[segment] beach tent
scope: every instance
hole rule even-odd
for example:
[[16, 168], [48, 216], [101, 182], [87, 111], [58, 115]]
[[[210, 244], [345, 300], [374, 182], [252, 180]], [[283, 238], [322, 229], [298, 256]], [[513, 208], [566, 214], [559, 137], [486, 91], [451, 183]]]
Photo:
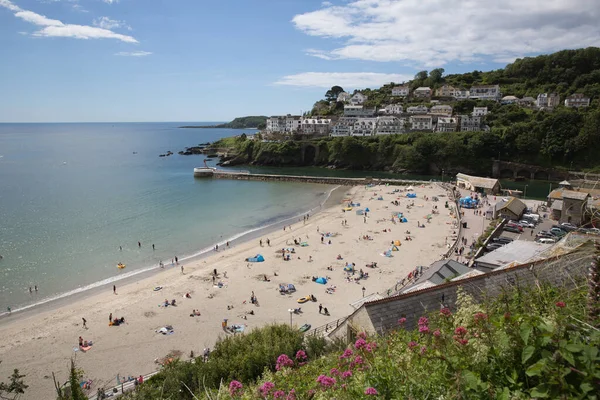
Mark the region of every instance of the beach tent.
[[316, 279], [315, 282], [321, 284], [327, 284], [327, 279], [323, 277], [320, 277]]
[[364, 211], [366, 212], [370, 212], [370, 210], [367, 206], [367, 209], [366, 207]]
[[414, 190], [413, 186], [408, 186], [406, 190], [409, 191], [410, 191]]
[[255, 257], [247, 258], [246, 261], [251, 262], [263, 262], [265, 261], [264, 257], [260, 254], [257, 254]]
[[406, 197], [409, 198], [415, 198], [417, 197], [416, 193], [407, 193]]
[[401, 246], [401, 244], [400, 240], [395, 240], [393, 244], [396, 246]]
[[346, 265], [344, 268], [344, 271], [348, 272], [352, 272], [354, 270], [351, 264], [350, 265]]
[[391, 249], [393, 251], [399, 251], [399, 249], [397, 245], [393, 245]]
[[409, 221], [404, 217], [402, 217], [400, 221], [400, 222], [405, 223]]

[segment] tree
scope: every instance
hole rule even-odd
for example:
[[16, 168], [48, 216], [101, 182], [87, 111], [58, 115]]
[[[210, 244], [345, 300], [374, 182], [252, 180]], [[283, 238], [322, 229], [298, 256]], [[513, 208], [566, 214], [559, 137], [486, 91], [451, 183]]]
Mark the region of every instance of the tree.
[[339, 86], [334, 86], [329, 90], [327, 91], [325, 95], [325, 99], [330, 102], [332, 101], [336, 101], [339, 94], [345, 91], [344, 90], [343, 88]]
[[428, 78], [428, 73], [426, 70], [418, 72], [415, 76], [415, 80], [423, 81]]
[[438, 68], [431, 70], [429, 73], [429, 77], [434, 85], [442, 82], [443, 81], [442, 76], [445, 71], [443, 68]]
[[[13, 374], [9, 378], [9, 383], [0, 382], [0, 399], [16, 399], [22, 394], [23, 394], [28, 387], [29, 386], [24, 383], [23, 378], [26, 376], [20, 374], [18, 369], [14, 369]], [[10, 396], [12, 397], [7, 397], [7, 395]]]

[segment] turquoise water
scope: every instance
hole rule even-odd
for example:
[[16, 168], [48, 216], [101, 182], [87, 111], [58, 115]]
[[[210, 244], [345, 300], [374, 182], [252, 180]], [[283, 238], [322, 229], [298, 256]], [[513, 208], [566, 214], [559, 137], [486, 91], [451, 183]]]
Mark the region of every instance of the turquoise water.
[[[14, 310], [47, 301], [73, 291], [83, 291], [157, 266], [160, 260], [169, 263], [174, 256], [186, 260], [212, 248], [217, 243], [234, 238], [268, 224], [296, 215], [316, 206], [326, 199], [330, 186], [275, 182], [250, 182], [193, 178], [193, 168], [201, 164], [203, 157], [175, 155], [159, 158], [159, 154], [172, 150], [175, 154], [186, 147], [228, 136], [240, 134], [240, 130], [212, 129], [177, 129], [178, 123], [134, 124], [0, 124], [0, 256], [0, 311], [10, 305]], [[29, 286], [39, 286], [39, 293], [29, 294]], [[121, 271], [116, 268], [120, 261], [128, 267]]]

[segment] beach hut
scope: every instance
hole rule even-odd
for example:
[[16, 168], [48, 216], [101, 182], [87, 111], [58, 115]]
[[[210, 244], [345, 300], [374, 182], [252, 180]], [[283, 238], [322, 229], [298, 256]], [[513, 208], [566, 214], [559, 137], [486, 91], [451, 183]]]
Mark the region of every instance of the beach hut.
[[245, 260], [248, 262], [263, 262], [265, 261], [264, 257], [260, 254], [258, 254], [254, 257], [248, 258]]
[[316, 283], [325, 285], [326, 283], [327, 285], [327, 279], [323, 277], [318, 277], [315, 281]]

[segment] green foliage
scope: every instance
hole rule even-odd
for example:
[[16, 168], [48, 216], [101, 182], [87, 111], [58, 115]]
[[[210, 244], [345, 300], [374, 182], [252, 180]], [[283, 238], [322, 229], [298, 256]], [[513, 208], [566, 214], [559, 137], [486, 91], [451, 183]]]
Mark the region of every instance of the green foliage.
[[25, 384], [23, 379], [25, 375], [20, 374], [18, 369], [14, 369], [12, 374], [9, 378], [9, 383], [0, 382], [0, 398], [5, 399], [17, 399], [21, 394], [25, 393], [25, 389], [29, 386]]
[[266, 127], [266, 121], [268, 117], [264, 116], [248, 116], [244, 117], [236, 117], [233, 121], [223, 124], [214, 125], [206, 126], [183, 126], [180, 128], [219, 128], [242, 129], [254, 128], [263, 129]]
[[331, 89], [326, 92], [325, 96], [325, 100], [329, 102], [336, 101], [337, 101], [337, 98], [340, 93], [344, 92], [344, 89], [340, 86], [333, 86]]

